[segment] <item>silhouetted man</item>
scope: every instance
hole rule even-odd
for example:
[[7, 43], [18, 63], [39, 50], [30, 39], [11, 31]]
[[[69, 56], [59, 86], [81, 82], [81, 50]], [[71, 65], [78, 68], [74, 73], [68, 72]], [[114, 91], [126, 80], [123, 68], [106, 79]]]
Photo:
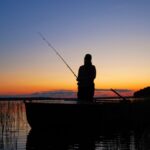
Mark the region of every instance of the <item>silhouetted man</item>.
[[80, 66], [77, 79], [78, 83], [78, 95], [77, 95], [79, 100], [93, 102], [94, 90], [95, 89], [94, 86], [94, 80], [96, 76], [96, 69], [94, 65], [92, 65], [91, 59], [92, 61], [92, 56], [90, 54], [86, 54], [84, 60], [84, 65]]

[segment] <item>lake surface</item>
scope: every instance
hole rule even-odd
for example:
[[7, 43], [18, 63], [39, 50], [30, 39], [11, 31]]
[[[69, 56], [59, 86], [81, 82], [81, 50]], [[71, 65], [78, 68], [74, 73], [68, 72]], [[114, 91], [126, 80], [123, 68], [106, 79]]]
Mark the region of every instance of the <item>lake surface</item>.
[[43, 150], [50, 149], [57, 149], [76, 150], [80, 149], [93, 150], [150, 150], [150, 125], [144, 128], [134, 129], [128, 129], [124, 127], [120, 129], [116, 128], [106, 128], [95, 130], [87, 130], [83, 132], [75, 129], [66, 129], [62, 127], [58, 128], [54, 128], [49, 131], [51, 132], [41, 134], [40, 131], [31, 131], [30, 127], [27, 122], [26, 117], [25, 106], [23, 101], [1, 101], [0, 104], [0, 150], [32, 150], [39, 149]]

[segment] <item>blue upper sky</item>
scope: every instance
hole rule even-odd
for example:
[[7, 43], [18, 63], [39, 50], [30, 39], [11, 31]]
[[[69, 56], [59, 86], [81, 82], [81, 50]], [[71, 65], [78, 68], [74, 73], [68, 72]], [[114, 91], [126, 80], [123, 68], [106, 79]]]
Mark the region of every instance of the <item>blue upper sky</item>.
[[[55, 76], [59, 78], [58, 74], [61, 73], [62, 77], [59, 82], [62, 83], [66, 76], [71, 79], [71, 75], [55, 55], [40, 38], [37, 33], [39, 31], [43, 33], [46, 37], [59, 51], [76, 72], [77, 73], [79, 67], [83, 62], [83, 58], [86, 52], [93, 54], [93, 63], [99, 68], [98, 72], [102, 76], [98, 76], [96, 81], [97, 85], [101, 85], [105, 88], [109, 82], [113, 85], [118, 84], [117, 89], [120, 84], [125, 85], [124, 81], [126, 82], [129, 78], [139, 83], [138, 87], [148, 85], [149, 81], [150, 71], [147, 70], [150, 65], [150, 16], [150, 0], [11, 0], [0, 0], [0, 66], [2, 74], [1, 74], [0, 79], [3, 84], [9, 86], [8, 80], [13, 82], [13, 77], [15, 78], [16, 84], [22, 85], [31, 80], [35, 83], [41, 79], [46, 78], [44, 79], [52, 78], [50, 74], [48, 74], [49, 69], [54, 72], [52, 76]], [[137, 87], [135, 85], [130, 85], [128, 82], [129, 88]], [[35, 80], [32, 76], [38, 75], [37, 80]], [[15, 83], [10, 83], [11, 86], [15, 86]], [[21, 81], [23, 77], [25, 81]], [[9, 78], [12, 74], [12, 79]]]

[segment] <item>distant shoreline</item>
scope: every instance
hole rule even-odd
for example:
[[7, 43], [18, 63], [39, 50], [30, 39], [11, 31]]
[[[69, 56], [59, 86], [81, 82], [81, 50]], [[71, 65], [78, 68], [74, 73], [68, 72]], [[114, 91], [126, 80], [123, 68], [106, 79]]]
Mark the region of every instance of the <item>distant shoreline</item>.
[[[62, 98], [48, 97], [0, 97], [0, 101], [15, 101], [19, 100], [17, 101], [21, 100], [25, 101], [26, 100], [30, 100], [28, 101], [33, 100], [77, 100], [77, 98], [64, 98], [66, 97]], [[119, 97], [94, 97], [95, 100], [112, 99], [122, 99]], [[135, 98], [132, 96], [129, 96], [125, 97], [126, 99], [131, 98]]]

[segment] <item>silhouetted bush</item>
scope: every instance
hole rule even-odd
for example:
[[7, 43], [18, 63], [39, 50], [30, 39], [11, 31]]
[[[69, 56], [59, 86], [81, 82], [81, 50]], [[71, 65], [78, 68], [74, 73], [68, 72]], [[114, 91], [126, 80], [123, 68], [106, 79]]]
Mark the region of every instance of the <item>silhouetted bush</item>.
[[141, 89], [140, 90], [135, 92], [134, 95], [134, 97], [150, 97], [150, 87], [145, 87], [147, 88]]

